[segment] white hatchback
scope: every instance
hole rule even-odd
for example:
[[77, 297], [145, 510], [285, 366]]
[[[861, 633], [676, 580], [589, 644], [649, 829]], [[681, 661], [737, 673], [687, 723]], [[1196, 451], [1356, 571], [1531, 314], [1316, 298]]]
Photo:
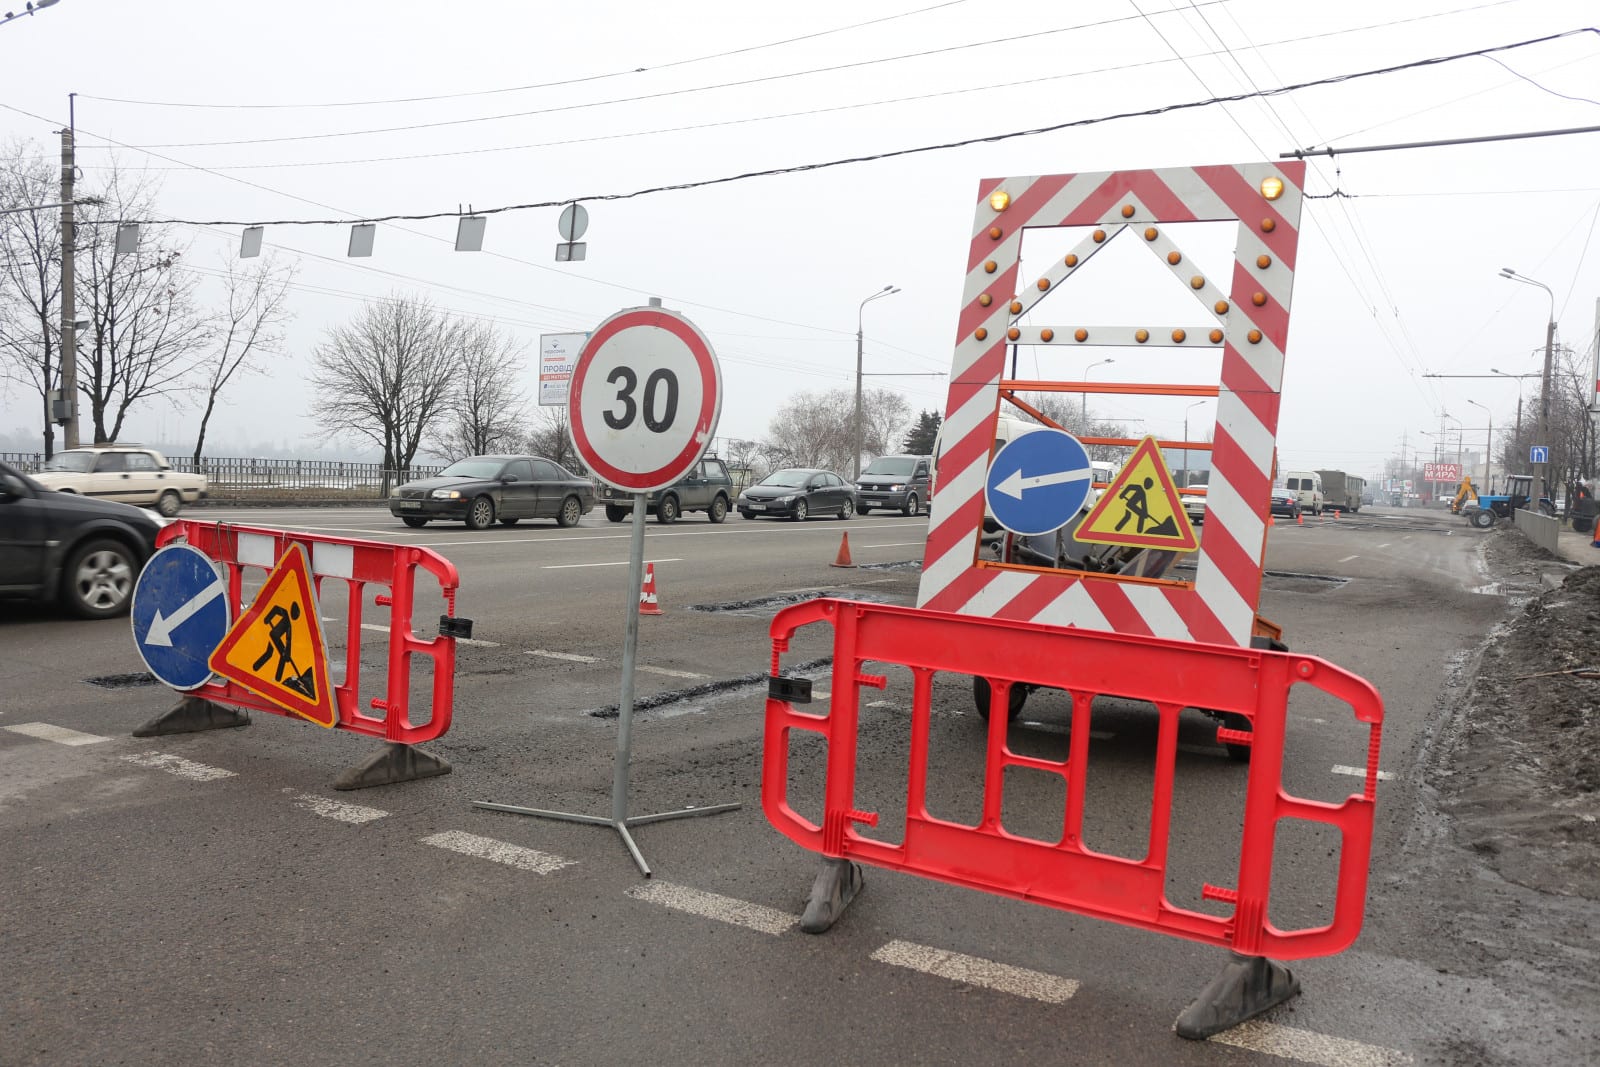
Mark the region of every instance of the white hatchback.
[[207, 494], [207, 478], [203, 475], [175, 471], [161, 454], [151, 449], [128, 445], [101, 445], [60, 451], [43, 464], [39, 473], [32, 476], [37, 483], [53, 490], [154, 508], [162, 515], [171, 518], [186, 504], [193, 503]]

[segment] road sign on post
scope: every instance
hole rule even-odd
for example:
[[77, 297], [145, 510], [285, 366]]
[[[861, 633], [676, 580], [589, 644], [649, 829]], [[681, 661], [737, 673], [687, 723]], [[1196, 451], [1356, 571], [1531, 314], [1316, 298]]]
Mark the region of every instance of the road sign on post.
[[1063, 430], [1043, 429], [1007, 441], [992, 460], [985, 487], [987, 502], [997, 521], [1006, 529], [1022, 535], [1038, 535], [1057, 530], [1071, 520], [1080, 511], [1092, 488], [1093, 474], [1086, 450], [1075, 437]]
[[1548, 462], [1548, 447], [1543, 445], [1534, 445], [1530, 447], [1530, 463], [1541, 464]]
[[624, 310], [608, 318], [593, 331], [576, 359], [570, 384], [569, 427], [575, 451], [593, 475], [633, 494], [629, 578], [611, 818], [477, 801], [475, 807], [588, 824], [608, 825], [618, 832], [641, 873], [648, 878], [652, 873], [628, 830], [631, 825], [737, 810], [737, 802], [629, 818], [628, 802], [635, 664], [639, 623], [639, 591], [643, 585], [646, 500], [649, 491], [676, 483], [700, 460], [714, 433], [720, 410], [721, 391], [720, 368], [709, 342], [687, 319], [652, 302], [650, 307]]
[[196, 689], [212, 677], [208, 659], [230, 628], [230, 614], [225, 579], [211, 558], [187, 544], [172, 544], [158, 550], [146, 564], [135, 587], [130, 614], [136, 648], [152, 675], [180, 692]]

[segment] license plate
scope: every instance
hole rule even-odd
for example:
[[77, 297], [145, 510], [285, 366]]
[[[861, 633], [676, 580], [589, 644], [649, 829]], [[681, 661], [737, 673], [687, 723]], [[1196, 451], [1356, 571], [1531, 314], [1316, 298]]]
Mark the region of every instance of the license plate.
[[419, 509], [422, 505], [420, 501], [406, 500], [399, 501], [399, 507], [403, 509]]
[[766, 510], [766, 504], [751, 503], [747, 505], [747, 509], [751, 511], [761, 511]]

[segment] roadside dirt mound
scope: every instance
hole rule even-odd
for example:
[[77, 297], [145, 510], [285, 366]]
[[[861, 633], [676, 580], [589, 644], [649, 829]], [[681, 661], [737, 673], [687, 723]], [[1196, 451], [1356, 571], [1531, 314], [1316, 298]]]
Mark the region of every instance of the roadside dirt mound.
[[[1484, 857], [1505, 880], [1542, 891], [1600, 900], [1600, 565], [1573, 571], [1558, 588], [1539, 593], [1493, 637], [1484, 652], [1437, 783], [1444, 809], [1452, 818], [1458, 840]], [[1486, 544], [1486, 556], [1497, 578], [1548, 571], [1551, 556], [1508, 529]]]

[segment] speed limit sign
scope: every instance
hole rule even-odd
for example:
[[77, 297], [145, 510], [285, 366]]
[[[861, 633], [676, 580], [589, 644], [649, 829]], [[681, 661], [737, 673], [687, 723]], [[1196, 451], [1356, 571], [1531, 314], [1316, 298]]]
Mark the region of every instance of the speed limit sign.
[[720, 411], [720, 367], [706, 337], [682, 315], [655, 306], [618, 312], [595, 329], [577, 357], [570, 383], [569, 425], [576, 453], [596, 476], [615, 487], [638, 493], [666, 487], [684, 477], [700, 458], [713, 436]]

